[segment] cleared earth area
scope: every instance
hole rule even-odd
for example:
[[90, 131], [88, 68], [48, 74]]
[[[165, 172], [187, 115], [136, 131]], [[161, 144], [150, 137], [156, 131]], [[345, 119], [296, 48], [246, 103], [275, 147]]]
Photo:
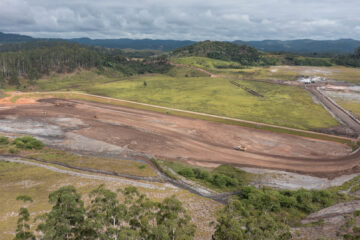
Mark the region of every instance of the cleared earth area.
[[[61, 136], [64, 148], [73, 146], [71, 139], [66, 139], [73, 134], [83, 137], [81, 142], [77, 137], [77, 148], [86, 150], [90, 143], [89, 139], [107, 143], [111, 148], [95, 143], [100, 149], [104, 148], [115, 149], [121, 157], [147, 159], [156, 158], [181, 161], [200, 166], [215, 166], [224, 162], [238, 166], [247, 166], [285, 170], [327, 177], [333, 177], [346, 173], [354, 172], [360, 161], [360, 152], [350, 155], [351, 150], [348, 146], [338, 143], [269, 132], [241, 127], [156, 113], [148, 111], [75, 100], [43, 99], [35, 103], [23, 105], [22, 104], [0, 109], [1, 132], [16, 132], [23, 123], [30, 121], [36, 125], [43, 124], [50, 132], [54, 132], [54, 127], [63, 123], [52, 119], [61, 118], [67, 118], [78, 119], [82, 124], [77, 127], [68, 126], [65, 130], [68, 134]], [[237, 151], [233, 148], [240, 145], [246, 147], [246, 152]], [[55, 137], [60, 134], [56, 132], [48, 138]]]

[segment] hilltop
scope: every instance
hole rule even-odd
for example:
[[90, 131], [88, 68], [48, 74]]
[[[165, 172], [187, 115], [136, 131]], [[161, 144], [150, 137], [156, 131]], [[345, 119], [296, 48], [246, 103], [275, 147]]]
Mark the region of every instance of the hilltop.
[[222, 60], [238, 62], [244, 65], [253, 65], [260, 62], [261, 58], [261, 53], [254, 48], [244, 45], [239, 45], [231, 43], [225, 42], [213, 41], [215, 42], [209, 41], [202, 42], [180, 48], [173, 51], [173, 55], [179, 57], [187, 57], [192, 56], [201, 57], [205, 57]]
[[27, 42], [34, 41], [35, 39], [29, 36], [22, 35], [16, 34], [12, 34], [4, 33], [0, 32], [0, 44], [11, 43]]

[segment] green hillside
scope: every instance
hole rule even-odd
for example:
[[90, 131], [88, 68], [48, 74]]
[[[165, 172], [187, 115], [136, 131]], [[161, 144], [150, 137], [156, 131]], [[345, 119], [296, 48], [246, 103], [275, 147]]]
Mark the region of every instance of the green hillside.
[[241, 46], [227, 42], [223, 42], [215, 41], [216, 42], [208, 41], [198, 43], [177, 49], [173, 51], [173, 55], [179, 57], [195, 56], [200, 57], [205, 57], [222, 60], [228, 61], [232, 61], [240, 63], [243, 65], [257, 65], [261, 63], [261, 53], [254, 48], [245, 45], [241, 45]]

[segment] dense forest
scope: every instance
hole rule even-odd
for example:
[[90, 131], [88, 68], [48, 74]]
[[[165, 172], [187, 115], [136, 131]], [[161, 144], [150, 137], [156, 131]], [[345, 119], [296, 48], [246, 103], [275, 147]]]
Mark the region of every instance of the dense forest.
[[167, 63], [166, 59], [161, 57], [155, 58], [147, 58], [142, 61], [133, 60], [125, 57], [122, 51], [118, 50], [113, 50], [101, 48], [92, 48], [74, 43], [53, 41], [47, 41], [43, 42], [33, 42], [21, 44], [9, 44], [0, 46], [0, 86], [6, 83], [13, 85], [20, 85], [19, 79], [28, 79], [30, 83], [44, 75], [48, 75], [52, 72], [65, 73], [70, 73], [77, 69], [86, 69], [97, 68], [102, 71], [106, 67], [112, 68], [127, 75], [167, 71], [171, 67]]
[[283, 65], [306, 66], [325, 66], [340, 65], [354, 67], [360, 67], [360, 56], [359, 58], [360, 51], [360, 47], [356, 49], [354, 54], [314, 54], [310, 56], [306, 55], [302, 56], [297, 54], [289, 53], [280, 53], [274, 54], [262, 52], [259, 51], [254, 48], [244, 45], [240, 46], [232, 43], [224, 42], [217, 42], [205, 41], [177, 49], [171, 53], [176, 57], [187, 57], [191, 56], [204, 57], [237, 62], [245, 66], [260, 66]]
[[360, 47], [358, 47], [353, 54], [343, 55], [336, 56], [334, 59], [334, 62], [339, 65], [347, 66], [352, 67], [360, 67]]
[[226, 42], [219, 42], [206, 41], [198, 43], [192, 45], [180, 48], [173, 51], [173, 55], [180, 57], [195, 56], [212, 58], [221, 60], [239, 62], [240, 64], [249, 66], [252, 65], [259, 65], [261, 62], [261, 53], [255, 49], [251, 47], [244, 45], [241, 46], [234, 44]]

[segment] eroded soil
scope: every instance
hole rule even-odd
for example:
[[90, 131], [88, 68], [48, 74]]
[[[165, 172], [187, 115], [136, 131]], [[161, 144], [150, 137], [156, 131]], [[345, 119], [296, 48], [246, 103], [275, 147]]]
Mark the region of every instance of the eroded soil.
[[[84, 140], [78, 147], [84, 150], [98, 145], [89, 141], [91, 140], [104, 142], [109, 145], [103, 150], [110, 152], [118, 147], [118, 154], [126, 157], [157, 158], [182, 161], [197, 165], [214, 165], [227, 163], [239, 166], [246, 166], [284, 170], [309, 174], [319, 176], [333, 177], [356, 171], [358, 165], [360, 161], [360, 152], [349, 156], [351, 149], [345, 145], [337, 143], [306, 138], [283, 134], [279, 134], [229, 125], [161, 114], [147, 111], [82, 101], [55, 99], [43, 99], [34, 104], [11, 105], [11, 108], [0, 108], [0, 131], [7, 132], [15, 132], [29, 121], [45, 127], [49, 131], [49, 136], [62, 142], [65, 148], [67, 141], [69, 147], [74, 145], [69, 137], [75, 134]], [[233, 148], [240, 145], [247, 147], [245, 152], [237, 151]], [[26, 127], [32, 129], [34, 135], [37, 134], [34, 127]], [[99, 152], [104, 147], [99, 146]], [[74, 119], [67, 122], [66, 119]], [[44, 131], [40, 131], [44, 136]]]

